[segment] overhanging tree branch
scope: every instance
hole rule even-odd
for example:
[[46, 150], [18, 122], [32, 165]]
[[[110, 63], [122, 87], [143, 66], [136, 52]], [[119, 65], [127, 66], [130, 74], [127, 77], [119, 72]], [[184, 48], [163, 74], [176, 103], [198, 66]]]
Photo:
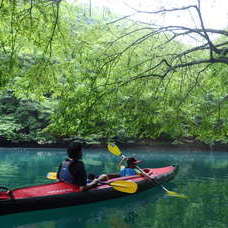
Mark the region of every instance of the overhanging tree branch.
[[[228, 30], [221, 30], [205, 27], [200, 6], [200, 0], [197, 0], [198, 5], [192, 5], [181, 7], [182, 8], [163, 9], [155, 11], [145, 11], [134, 9], [137, 14], [165, 14], [174, 13], [180, 11], [186, 12], [189, 10], [195, 10], [198, 20], [199, 27], [191, 27], [176, 25], [168, 25], [164, 26], [147, 23], [145, 27], [143, 22], [142, 27], [126, 33], [122, 36], [116, 39], [112, 44], [126, 37], [136, 33], [141, 30], [152, 30], [147, 33], [140, 36], [129, 44], [120, 52], [113, 56], [109, 61], [115, 61], [126, 53], [130, 49], [138, 45], [142, 45], [147, 40], [161, 34], [167, 40], [161, 39], [159, 44], [152, 48], [155, 50], [165, 49], [169, 43], [176, 42], [180, 43], [179, 38], [188, 36], [195, 37], [199, 37], [203, 40], [202, 44], [190, 47], [187, 45], [182, 45], [181, 49], [168, 52], [166, 57], [158, 58], [155, 65], [134, 76], [130, 76], [128, 81], [133, 80], [151, 77], [157, 77], [162, 78], [166, 77], [169, 73], [185, 67], [192, 67], [197, 65], [222, 63], [223, 64], [228, 64]], [[211, 35], [220, 35], [222, 39], [214, 41], [211, 37]], [[195, 57], [197, 52], [201, 52], [203, 57]], [[147, 58], [143, 62], [151, 61], [152, 58]]]

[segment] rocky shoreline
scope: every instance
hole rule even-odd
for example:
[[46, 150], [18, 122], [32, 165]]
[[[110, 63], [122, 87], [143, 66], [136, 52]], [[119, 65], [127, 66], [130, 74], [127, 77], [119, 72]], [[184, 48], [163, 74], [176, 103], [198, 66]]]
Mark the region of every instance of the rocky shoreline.
[[[228, 144], [215, 143], [210, 145], [200, 142], [184, 142], [178, 143], [170, 141], [155, 140], [147, 139], [141, 139], [143, 140], [131, 141], [127, 141], [113, 140], [117, 145], [124, 149], [129, 148], [137, 148], [146, 149], [153, 148], [157, 150], [175, 150], [180, 151], [184, 150], [193, 151], [213, 151], [228, 152]], [[38, 148], [67, 148], [68, 144], [73, 140], [71, 139], [67, 139], [54, 142], [47, 143], [27, 142], [20, 142], [4, 141], [0, 140], [0, 147], [15, 147]], [[87, 140], [80, 139], [79, 139], [73, 141], [77, 141], [83, 143], [85, 148], [95, 149], [98, 148], [107, 148], [107, 141], [101, 140], [103, 141], [89, 142], [85, 141]]]

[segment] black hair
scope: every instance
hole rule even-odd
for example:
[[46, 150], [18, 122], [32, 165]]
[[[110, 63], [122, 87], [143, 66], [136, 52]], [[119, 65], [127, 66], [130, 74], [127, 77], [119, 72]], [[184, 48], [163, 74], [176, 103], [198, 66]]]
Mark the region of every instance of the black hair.
[[71, 143], [70, 143], [67, 150], [67, 155], [68, 153], [69, 158], [76, 159], [80, 159], [82, 155], [82, 147], [81, 143], [73, 142]]
[[133, 157], [131, 157], [127, 159], [127, 167], [131, 168], [134, 167], [136, 166], [134, 165], [136, 165], [138, 161]]

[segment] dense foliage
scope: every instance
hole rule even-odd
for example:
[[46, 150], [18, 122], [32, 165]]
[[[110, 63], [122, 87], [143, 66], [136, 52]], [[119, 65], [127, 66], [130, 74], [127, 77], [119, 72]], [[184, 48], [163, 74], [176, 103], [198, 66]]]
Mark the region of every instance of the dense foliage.
[[[197, 67], [186, 67], [163, 78], [154, 76], [148, 77], [151, 72], [146, 72], [149, 66], [159, 64], [161, 60], [168, 50], [179, 50], [183, 48], [183, 44], [176, 42], [171, 42], [166, 45], [166, 49], [155, 48], [162, 42], [166, 42], [166, 36], [158, 35], [144, 39], [140, 37], [147, 37], [151, 30], [143, 29], [138, 23], [130, 22], [107, 24], [105, 19], [98, 14], [93, 18], [87, 17], [83, 11], [77, 8], [58, 1], [26, 1], [18, 3], [14, 1], [2, 1], [0, 8], [1, 21], [0, 26], [0, 37], [1, 41], [0, 54], [0, 82], [2, 91], [11, 89], [18, 99], [28, 98], [34, 101], [32, 105], [36, 106], [38, 101], [44, 103], [51, 100], [51, 108], [52, 112], [50, 124], [46, 121], [45, 132], [58, 137], [78, 136], [88, 138], [109, 138], [117, 136], [122, 139], [135, 138], [150, 138], [154, 139], [165, 138], [180, 143], [184, 138], [203, 141], [207, 143], [220, 142], [227, 143], [228, 121], [228, 101], [227, 97], [228, 91], [227, 76], [228, 66], [224, 64], [212, 65], [199, 74]], [[15, 139], [25, 127], [22, 119], [18, 118], [17, 111], [13, 110], [9, 116], [3, 116], [8, 113], [1, 112], [2, 125], [0, 131], [3, 136], [9, 139]], [[31, 121], [29, 132], [33, 129], [41, 130], [45, 127]], [[203, 50], [196, 54], [192, 54], [191, 58], [196, 59], [206, 54]], [[31, 113], [27, 111], [28, 119], [32, 118]], [[131, 34], [132, 28], [137, 32]], [[34, 141], [39, 136], [33, 136]], [[147, 73], [147, 77], [143, 76]]]
[[47, 126], [50, 119], [50, 115], [51, 111], [50, 104], [46, 103], [46, 105], [42, 105], [39, 103], [34, 101], [23, 99], [18, 99], [13, 96], [10, 92], [3, 94], [0, 98], [0, 133], [1, 141], [6, 141], [4, 142], [10, 141], [14, 143], [31, 142], [35, 142], [42, 143], [53, 140], [53, 138], [41, 131]]

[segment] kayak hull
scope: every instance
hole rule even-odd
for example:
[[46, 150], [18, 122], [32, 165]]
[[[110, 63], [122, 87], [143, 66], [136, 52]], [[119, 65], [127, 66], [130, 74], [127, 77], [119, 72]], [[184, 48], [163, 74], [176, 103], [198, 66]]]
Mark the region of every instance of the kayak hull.
[[[68, 183], [58, 182], [47, 184], [15, 189], [12, 190], [0, 192], [0, 215], [36, 210], [50, 209], [84, 204], [107, 200], [125, 196], [127, 196], [130, 194], [118, 191], [114, 189], [108, 184], [103, 184], [86, 191], [80, 192], [79, 187], [73, 185]], [[145, 177], [141, 175], [130, 176], [126, 177], [117, 177], [110, 180], [107, 182], [111, 182], [119, 180], [132, 181], [138, 184], [138, 188], [136, 194], [168, 181], [174, 178], [177, 172], [178, 168], [177, 166], [167, 166], [169, 167], [157, 168], [153, 169], [147, 168], [143, 170], [154, 180], [152, 181]]]

